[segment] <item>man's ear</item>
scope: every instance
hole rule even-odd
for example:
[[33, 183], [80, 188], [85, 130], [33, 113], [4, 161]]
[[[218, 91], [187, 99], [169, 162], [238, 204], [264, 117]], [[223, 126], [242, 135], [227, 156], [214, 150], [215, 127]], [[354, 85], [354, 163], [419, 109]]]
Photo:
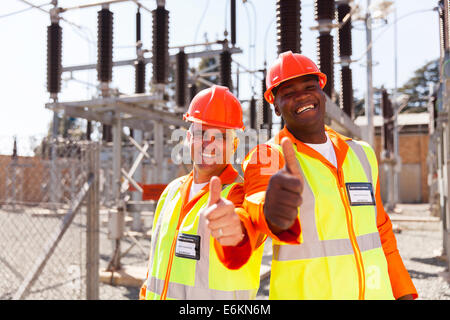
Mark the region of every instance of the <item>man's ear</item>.
[[276, 103], [274, 103], [273, 106], [274, 106], [274, 110], [277, 116], [281, 116], [281, 112], [279, 107], [278, 107]]
[[189, 141], [191, 138], [191, 134], [190, 130], [187, 130], [186, 133], [186, 139]]
[[186, 132], [186, 136], [184, 140], [184, 144], [187, 145], [189, 145], [191, 141], [192, 137], [192, 134], [190, 130], [187, 130]]

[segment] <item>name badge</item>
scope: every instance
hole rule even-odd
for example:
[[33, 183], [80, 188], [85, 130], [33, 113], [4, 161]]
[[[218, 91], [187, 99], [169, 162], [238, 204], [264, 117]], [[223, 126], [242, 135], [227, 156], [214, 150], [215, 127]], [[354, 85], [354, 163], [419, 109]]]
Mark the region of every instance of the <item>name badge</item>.
[[375, 201], [372, 184], [370, 183], [346, 183], [346, 187], [351, 207], [352, 206], [375, 205]]
[[198, 260], [200, 259], [200, 235], [194, 235], [182, 233], [178, 235], [175, 251], [175, 256], [180, 257]]

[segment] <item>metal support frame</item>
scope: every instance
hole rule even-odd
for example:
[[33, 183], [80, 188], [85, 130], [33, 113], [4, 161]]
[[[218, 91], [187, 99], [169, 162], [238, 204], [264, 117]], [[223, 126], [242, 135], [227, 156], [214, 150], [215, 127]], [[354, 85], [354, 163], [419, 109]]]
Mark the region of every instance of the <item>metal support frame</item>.
[[99, 176], [100, 168], [99, 145], [95, 144], [91, 150], [89, 162], [89, 171], [94, 174], [91, 188], [88, 193], [87, 198], [87, 211], [86, 234], [86, 248], [87, 252], [86, 263], [86, 300], [99, 300], [99, 272], [98, 274], [100, 257], [99, 254], [100, 217], [99, 212]]
[[[129, 182], [133, 185], [137, 191], [133, 192], [131, 195], [131, 201], [140, 201], [142, 197], [143, 190], [136, 181], [142, 181], [142, 168], [141, 163], [144, 158], [151, 159], [147, 152], [149, 145], [147, 141], [144, 141], [142, 148], [140, 144], [143, 140], [143, 132], [140, 130], [135, 130], [134, 134], [136, 139], [136, 140], [129, 136], [127, 137], [130, 141], [137, 149], [135, 152], [135, 160], [129, 171], [127, 172], [122, 168], [122, 173], [126, 180], [122, 183], [120, 191], [123, 194], [128, 188]], [[133, 217], [132, 231], [142, 231], [141, 214], [139, 210], [131, 210]]]
[[[199, 52], [194, 52], [186, 53], [187, 59], [200, 58], [208, 58], [218, 56], [224, 49], [217, 49], [215, 50], [207, 50]], [[63, 67], [61, 72], [70, 72], [86, 70], [95, 70], [97, 65], [95, 64], [88, 64], [86, 65], [79, 65]], [[113, 67], [131, 65], [132, 67], [137, 59], [129, 59], [127, 60], [122, 60], [113, 62]], [[233, 54], [238, 53], [243, 53], [242, 49], [236, 47], [228, 48], [229, 52]], [[169, 55], [169, 61], [171, 64], [176, 62], [176, 54], [172, 54], [174, 55]], [[151, 56], [143, 59], [146, 64], [151, 62]], [[148, 52], [145, 49], [144, 52]]]
[[163, 175], [164, 153], [163, 147], [164, 141], [164, 137], [163, 132], [164, 134], [163, 128], [164, 130], [163, 124], [155, 120], [154, 125], [154, 154], [155, 164], [153, 168], [152, 183], [163, 183]]
[[[365, 131], [366, 135], [365, 140], [374, 148], [374, 129], [373, 120], [374, 112], [373, 89], [373, 80], [372, 69], [373, 65], [372, 56], [372, 34], [371, 17], [370, 12], [367, 12], [365, 20], [366, 26], [366, 45], [368, 49], [367, 51], [366, 62], [367, 84], [367, 90], [365, 106], [365, 112], [367, 120], [367, 128]], [[367, 8], [371, 7], [370, 6], [371, 0], [367, 0]]]
[[[445, 193], [445, 204], [443, 210], [443, 220], [446, 224], [443, 226], [444, 234], [443, 238], [444, 242], [443, 246], [448, 258], [450, 255], [450, 182], [450, 145], [449, 147], [450, 139], [450, 51], [447, 47], [444, 60], [445, 65], [442, 65], [442, 71], [445, 76], [442, 77], [442, 94], [443, 108], [447, 113], [446, 125], [444, 126], [443, 139], [444, 154], [443, 161], [444, 172], [443, 179], [443, 184], [446, 188]], [[449, 268], [450, 268], [450, 259], [447, 259]], [[448, 2], [446, 7], [448, 11]], [[450, 28], [448, 25], [447, 28]]]

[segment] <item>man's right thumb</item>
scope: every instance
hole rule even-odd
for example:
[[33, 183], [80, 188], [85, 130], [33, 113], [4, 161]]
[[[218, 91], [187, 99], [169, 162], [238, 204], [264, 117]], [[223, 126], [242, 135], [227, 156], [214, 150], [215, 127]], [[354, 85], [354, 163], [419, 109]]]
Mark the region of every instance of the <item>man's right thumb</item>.
[[291, 141], [288, 137], [284, 137], [281, 141], [281, 145], [283, 150], [283, 154], [285, 161], [285, 167], [288, 172], [293, 175], [297, 176], [301, 178], [301, 171], [299, 163], [296, 157], [292, 142]]
[[208, 206], [210, 206], [218, 202], [220, 198], [220, 195], [222, 187], [220, 178], [216, 176], [214, 176], [210, 179], [209, 188], [209, 195]]

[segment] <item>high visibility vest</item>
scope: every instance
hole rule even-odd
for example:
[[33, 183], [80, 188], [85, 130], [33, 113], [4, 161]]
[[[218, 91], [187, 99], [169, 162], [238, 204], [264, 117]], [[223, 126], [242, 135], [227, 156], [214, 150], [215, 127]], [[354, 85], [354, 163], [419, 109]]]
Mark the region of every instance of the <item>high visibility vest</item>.
[[[261, 260], [264, 246], [260, 246], [252, 255], [247, 263], [238, 270], [229, 270], [221, 263], [214, 248], [214, 239], [206, 225], [204, 216], [199, 214], [200, 210], [208, 204], [209, 191], [203, 195], [186, 215], [180, 225], [179, 230], [176, 230], [182, 203], [180, 188], [183, 178], [178, 178], [169, 184], [161, 196], [156, 209], [154, 218], [151, 254], [146, 289], [146, 299], [160, 299], [168, 269], [171, 268], [167, 292], [167, 299], [187, 300], [208, 299], [221, 299], [225, 300], [242, 299], [255, 299], [259, 285]], [[200, 236], [200, 255], [198, 260], [174, 255], [171, 266], [169, 266], [171, 247], [174, 240], [181, 236], [189, 235]], [[225, 199], [235, 183], [224, 186], [221, 195]]]
[[[386, 258], [383, 251], [377, 226], [377, 214], [375, 205], [351, 205], [348, 187], [371, 183], [373, 187], [373, 200], [375, 200], [378, 172], [377, 160], [372, 148], [367, 143], [348, 140], [349, 148], [341, 170], [333, 171], [318, 159], [306, 154], [298, 152], [295, 145], [296, 154], [305, 183], [302, 195], [303, 202], [299, 208], [299, 215], [301, 230], [300, 245], [292, 245], [273, 240], [273, 251], [269, 299], [394, 299], [390, 282]], [[273, 138], [268, 144], [282, 152], [281, 146], [273, 143]]]

